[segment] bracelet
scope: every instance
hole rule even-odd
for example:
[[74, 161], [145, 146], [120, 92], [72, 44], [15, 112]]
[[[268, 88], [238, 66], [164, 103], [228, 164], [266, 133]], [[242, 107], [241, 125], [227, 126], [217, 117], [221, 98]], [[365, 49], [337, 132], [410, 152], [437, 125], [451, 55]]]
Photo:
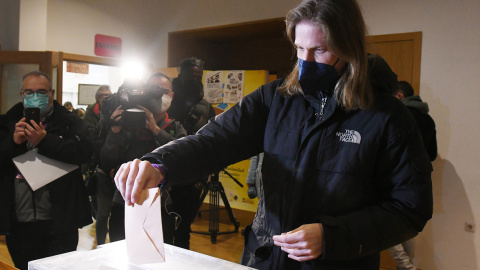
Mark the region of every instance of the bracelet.
[[161, 174], [162, 172], [163, 179], [161, 180], [159, 185], [160, 185], [164, 184], [165, 180], [165, 169], [163, 165], [161, 164], [151, 164], [152, 166], [153, 167], [160, 170]]

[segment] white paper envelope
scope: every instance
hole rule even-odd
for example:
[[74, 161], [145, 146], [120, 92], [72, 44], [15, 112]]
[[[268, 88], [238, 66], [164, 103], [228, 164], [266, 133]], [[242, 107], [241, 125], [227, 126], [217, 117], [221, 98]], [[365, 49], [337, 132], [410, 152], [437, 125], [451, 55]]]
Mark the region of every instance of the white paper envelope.
[[63, 162], [46, 157], [38, 153], [38, 149], [35, 148], [25, 153], [12, 159], [17, 168], [33, 190], [34, 191], [70, 172], [78, 168], [80, 166]]
[[130, 262], [137, 264], [141, 264], [165, 262], [165, 255], [163, 239], [163, 234], [161, 214], [161, 200], [159, 188], [153, 188], [148, 190], [144, 190], [138, 203], [131, 206], [125, 205], [125, 231], [128, 257]]

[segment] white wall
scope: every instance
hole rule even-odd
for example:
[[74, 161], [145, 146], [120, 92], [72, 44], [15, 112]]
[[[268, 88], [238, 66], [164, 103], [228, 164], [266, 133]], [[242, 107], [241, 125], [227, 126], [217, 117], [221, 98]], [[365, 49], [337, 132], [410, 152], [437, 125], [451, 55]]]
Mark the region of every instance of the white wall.
[[[437, 124], [439, 156], [434, 163], [433, 183], [434, 187], [434, 216], [420, 236], [416, 238], [416, 251], [419, 268], [431, 270], [480, 269], [480, 231], [469, 233], [464, 231], [464, 221], [480, 224], [480, 186], [478, 182], [480, 175], [480, 144], [476, 141], [480, 136], [480, 127], [477, 118], [480, 113], [480, 78], [477, 74], [480, 69], [480, 0], [359, 0], [369, 29], [372, 35], [423, 31], [423, 39], [420, 94], [430, 105], [431, 113]], [[47, 37], [47, 50], [93, 55], [94, 34], [102, 34], [122, 37], [124, 57], [128, 55], [149, 59], [155, 67], [167, 67], [167, 32], [222, 25], [284, 16], [300, 0], [248, 0], [238, 1], [204, 0], [200, 1], [192, 0], [162, 1], [150, 0], [136, 1], [92, 0], [80, 1], [48, 0]]]
[[464, 227], [465, 220], [480, 225], [480, 168], [477, 163], [480, 159], [480, 144], [476, 141], [480, 136], [480, 130], [478, 118], [480, 114], [480, 75], [480, 16], [480, 1], [475, 0], [452, 1], [448, 0], [359, 0], [371, 35], [419, 31], [423, 33], [420, 93], [423, 99], [429, 103], [432, 117], [436, 120], [439, 155], [434, 164], [433, 182], [434, 190], [434, 217], [428, 224], [425, 230], [416, 240], [417, 258], [422, 269], [480, 269], [480, 231], [473, 233], [465, 232]]
[[20, 11], [19, 34], [19, 51], [43, 51], [47, 50], [47, 7], [47, 0], [20, 0]]

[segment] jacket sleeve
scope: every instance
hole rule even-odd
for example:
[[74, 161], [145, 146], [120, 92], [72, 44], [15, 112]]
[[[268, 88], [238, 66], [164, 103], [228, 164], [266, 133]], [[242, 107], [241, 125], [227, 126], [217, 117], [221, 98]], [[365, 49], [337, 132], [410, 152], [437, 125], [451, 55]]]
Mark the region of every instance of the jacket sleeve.
[[187, 132], [183, 127], [178, 121], [175, 121], [175, 122], [170, 125], [172, 125], [171, 127], [174, 131], [174, 135], [169, 134], [168, 132], [162, 129], [160, 131], [155, 137], [156, 142], [160, 145], [163, 145], [168, 143], [171, 141], [175, 140], [175, 139], [183, 137], [187, 135]]
[[89, 105], [89, 108], [87, 108], [86, 112], [83, 118], [83, 121], [87, 127], [88, 133], [91, 137], [93, 140], [93, 135], [96, 127], [97, 121], [98, 123], [97, 118], [94, 114], [92, 109], [91, 109]]
[[[275, 91], [275, 86], [264, 86], [243, 98], [240, 102], [208, 123], [194, 135], [181, 138], [157, 149], [153, 152], [145, 155], [143, 159], [163, 164], [166, 170], [166, 179], [168, 184], [179, 184], [190, 179], [195, 179], [220, 170], [236, 162], [246, 159], [263, 151], [263, 141], [265, 126], [269, 110], [269, 106]], [[185, 164], [188, 164], [188, 170], [185, 170]]]
[[422, 231], [427, 221], [432, 217], [433, 203], [431, 176], [432, 167], [412, 118], [404, 116], [406, 112], [400, 111], [392, 116], [395, 120], [391, 121], [387, 125], [382, 136], [382, 142], [378, 155], [375, 174], [372, 183], [378, 197], [377, 203], [342, 216], [318, 216], [315, 221], [322, 223], [324, 228], [325, 250], [322, 259], [352, 259], [373, 254], [410, 239]]
[[119, 133], [115, 133], [110, 130], [107, 136], [104, 144], [101, 150], [100, 155], [101, 168], [108, 174], [111, 169], [115, 169], [116, 167], [124, 162], [124, 155], [128, 142], [127, 134], [124, 127], [122, 129]]
[[66, 116], [68, 120], [64, 122], [66, 126], [59, 127], [67, 130], [68, 137], [59, 136], [48, 132], [42, 141], [37, 145], [38, 153], [53, 159], [73, 164], [79, 165], [88, 162], [91, 158], [93, 151], [93, 146], [88, 134], [87, 129], [81, 118], [74, 114], [69, 113]]

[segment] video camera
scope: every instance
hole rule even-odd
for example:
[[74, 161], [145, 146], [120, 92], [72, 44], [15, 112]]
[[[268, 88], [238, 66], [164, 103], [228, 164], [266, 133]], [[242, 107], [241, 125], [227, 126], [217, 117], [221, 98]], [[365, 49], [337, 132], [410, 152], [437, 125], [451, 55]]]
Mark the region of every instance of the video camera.
[[118, 122], [111, 120], [110, 125], [121, 125], [125, 127], [141, 128], [145, 127], [146, 118], [145, 113], [142, 109], [138, 108], [138, 106], [143, 106], [152, 112], [151, 103], [152, 98], [161, 98], [164, 92], [154, 91], [155, 89], [146, 88], [143, 82], [139, 81], [125, 81], [119, 88], [117, 93], [104, 100], [102, 111], [103, 114], [106, 119], [110, 119], [110, 117], [117, 107], [121, 105], [123, 110], [122, 119]]

